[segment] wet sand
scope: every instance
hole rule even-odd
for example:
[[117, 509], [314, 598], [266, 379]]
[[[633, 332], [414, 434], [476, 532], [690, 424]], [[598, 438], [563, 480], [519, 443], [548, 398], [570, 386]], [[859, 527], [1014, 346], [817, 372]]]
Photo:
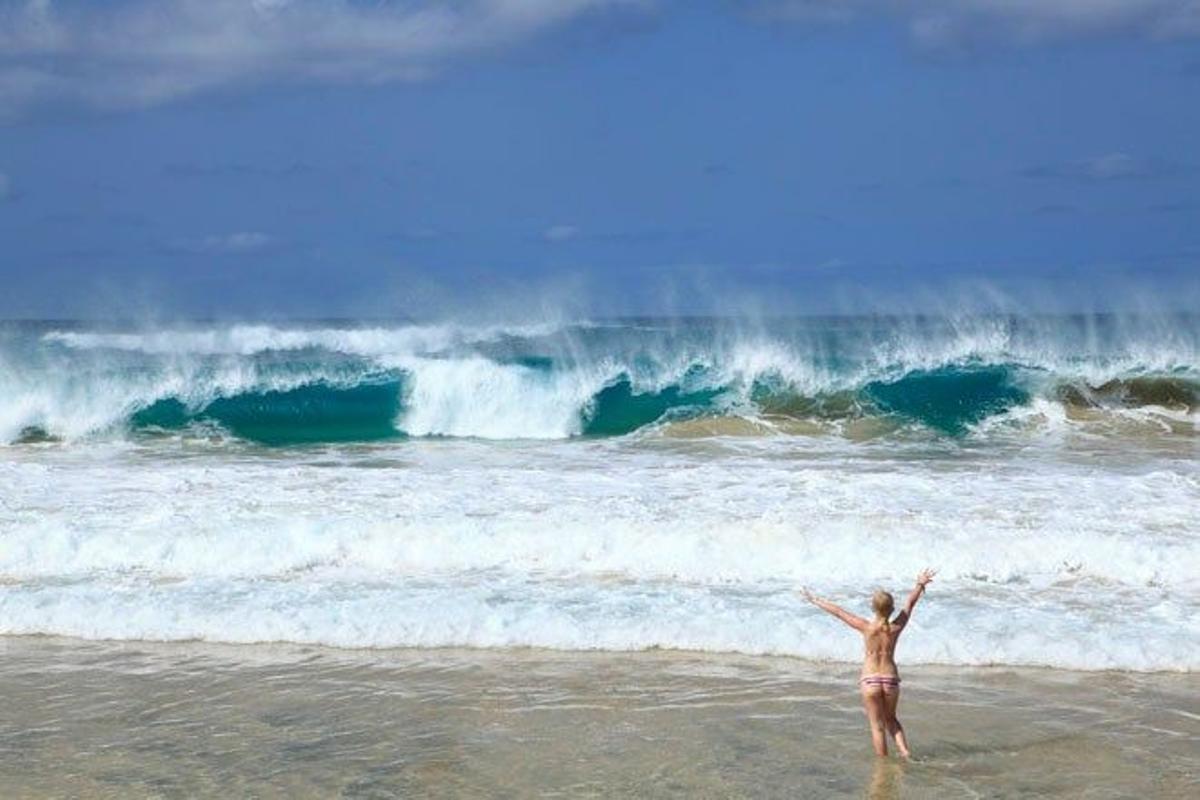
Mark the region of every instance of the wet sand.
[[1190, 674], [1079, 673], [1001, 668], [907, 668], [900, 711], [918, 759], [907, 764], [872, 757], [850, 665], [821, 665], [790, 659], [652, 652], [632, 654], [433, 650], [344, 651], [300, 646], [219, 646], [199, 644], [99, 643], [35, 637], [0, 638], [0, 795], [7, 797], [355, 797], [559, 797], [1192, 798], [1200, 796], [1200, 678]]

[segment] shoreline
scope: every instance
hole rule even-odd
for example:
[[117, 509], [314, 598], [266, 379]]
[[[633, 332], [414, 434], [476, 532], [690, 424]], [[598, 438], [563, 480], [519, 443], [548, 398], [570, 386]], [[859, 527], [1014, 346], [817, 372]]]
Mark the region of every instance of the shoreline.
[[[345, 646], [314, 642], [280, 640], [270, 641], [212, 641], [201, 639], [137, 639], [93, 638], [51, 633], [0, 633], [0, 653], [11, 642], [22, 642], [120, 648], [178, 649], [204, 651], [232, 656], [241, 651], [251, 652], [257, 650], [281, 655], [291, 651], [316, 651], [333, 656], [341, 654], [369, 659], [373, 656], [444, 653], [450, 656], [480, 656], [545, 658], [642, 656], [702, 660], [743, 660], [788, 663], [804, 666], [816, 671], [849, 672], [861, 665], [858, 661], [819, 659], [787, 654], [746, 652], [735, 650], [706, 650], [656, 646], [641, 648], [619, 649], [590, 648], [578, 649], [530, 645], [478, 646], [473, 645]], [[1184, 668], [1142, 669], [1106, 667], [1094, 669], [1082, 669], [1030, 663], [990, 663], [954, 664], [935, 662], [905, 662], [902, 658], [899, 667], [902, 679], [908, 671], [952, 672], [965, 671], [984, 673], [1009, 671], [1034, 674], [1063, 674], [1082, 678], [1092, 676], [1195, 677], [1200, 691], [1200, 670]]]
[[9, 797], [341, 796], [522, 797], [530, 796], [925, 797], [995, 796], [1190, 797], [1200, 790], [1200, 680], [1192, 673], [1076, 672], [1043, 668], [906, 666], [900, 714], [917, 755], [913, 764], [873, 758], [855, 684], [858, 665], [809, 662], [790, 657], [664, 651], [615, 652], [433, 648], [350, 650], [301, 645], [104, 642], [37, 636], [0, 636], [0, 687], [10, 707], [0, 724], [0, 790]]

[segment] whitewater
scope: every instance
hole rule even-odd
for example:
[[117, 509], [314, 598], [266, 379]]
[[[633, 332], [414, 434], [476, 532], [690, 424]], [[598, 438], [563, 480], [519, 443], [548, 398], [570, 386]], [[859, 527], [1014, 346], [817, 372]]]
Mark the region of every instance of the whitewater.
[[342, 647], [539, 647], [575, 650], [681, 649], [855, 661], [858, 643], [835, 632], [794, 593], [803, 585], [865, 613], [867, 595], [878, 585], [902, 594], [922, 566], [942, 570], [900, 657], [909, 663], [1191, 672], [1200, 666], [1200, 317], [1173, 315], [632, 319], [489, 326], [367, 321], [145, 325], [31, 322], [0, 325], [0, 633], [124, 640], [311, 643]]

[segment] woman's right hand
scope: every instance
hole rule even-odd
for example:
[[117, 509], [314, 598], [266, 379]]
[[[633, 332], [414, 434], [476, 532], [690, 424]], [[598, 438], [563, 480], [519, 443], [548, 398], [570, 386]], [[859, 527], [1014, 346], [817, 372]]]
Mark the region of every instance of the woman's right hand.
[[917, 585], [923, 589], [931, 582], [936, 574], [936, 570], [927, 568], [927, 569], [921, 571], [917, 578]]

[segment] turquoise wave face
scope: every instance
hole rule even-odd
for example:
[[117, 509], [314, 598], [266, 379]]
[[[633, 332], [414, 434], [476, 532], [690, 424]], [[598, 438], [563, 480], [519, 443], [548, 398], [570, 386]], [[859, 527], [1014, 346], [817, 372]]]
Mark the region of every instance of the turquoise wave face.
[[657, 392], [636, 393], [628, 380], [624, 379], [600, 391], [594, 398], [591, 409], [584, 414], [583, 434], [599, 436], [624, 435], [655, 423], [673, 413], [683, 412], [692, 415], [718, 412], [713, 401], [723, 393], [719, 390], [686, 391], [677, 386], [671, 386]]
[[369, 441], [418, 436], [455, 436], [510, 439], [623, 436], [667, 423], [698, 418], [742, 417], [834, 423], [862, 419], [886, 420], [880, 431], [913, 430], [953, 438], [969, 437], [981, 422], [1040, 400], [1058, 404], [1068, 416], [1147, 408], [1194, 415], [1200, 402], [1200, 320], [1189, 316], [1150, 323], [1072, 318], [1053, 320], [980, 319], [972, 321], [851, 319], [792, 321], [750, 331], [729, 321], [643, 322], [512, 331], [441, 326], [279, 328], [263, 325], [134, 332], [44, 328], [0, 330], [0, 439], [7, 442], [73, 438], [107, 432], [131, 431], [137, 434], [215, 427], [236, 438], [269, 445]]
[[872, 403], [880, 410], [952, 435], [964, 434], [969, 426], [1028, 402], [1031, 396], [1014, 383], [1015, 370], [1007, 367], [986, 367], [968, 370], [949, 368], [915, 372], [893, 383], [871, 382], [862, 391], [863, 399]]
[[[402, 438], [405, 407], [404, 380], [344, 387], [320, 383], [283, 391], [252, 392], [219, 398], [192, 410], [177, 398], [165, 398], [133, 413], [127, 422], [134, 431], [179, 430], [198, 423], [213, 423], [238, 438], [269, 445], [374, 441]], [[965, 436], [976, 423], [1029, 403], [1033, 395], [1019, 384], [1029, 381], [1017, 367], [978, 367], [914, 371], [892, 382], [872, 381], [856, 391], [810, 397], [757, 388], [750, 409], [752, 413], [821, 421], [879, 417], [953, 437]], [[651, 392], [638, 392], [628, 378], [623, 377], [599, 390], [579, 412], [577, 436], [621, 436], [662, 422], [728, 414], [736, 392], [732, 386], [691, 391], [675, 385]], [[1134, 385], [1153, 402], [1165, 396], [1195, 408], [1200, 387], [1188, 381], [1139, 379]], [[1108, 385], [1103, 394], [1128, 397], [1132, 391], [1125, 385]], [[1077, 387], [1060, 387], [1057, 393], [1088, 403]]]
[[375, 441], [396, 438], [401, 435], [394, 424], [400, 409], [399, 385], [393, 382], [340, 388], [323, 385], [309, 385], [288, 391], [253, 392], [217, 399], [193, 412], [177, 399], [167, 397], [131, 415], [130, 424], [134, 430], [178, 430], [197, 423], [215, 423], [233, 435], [247, 440], [270, 445]]

